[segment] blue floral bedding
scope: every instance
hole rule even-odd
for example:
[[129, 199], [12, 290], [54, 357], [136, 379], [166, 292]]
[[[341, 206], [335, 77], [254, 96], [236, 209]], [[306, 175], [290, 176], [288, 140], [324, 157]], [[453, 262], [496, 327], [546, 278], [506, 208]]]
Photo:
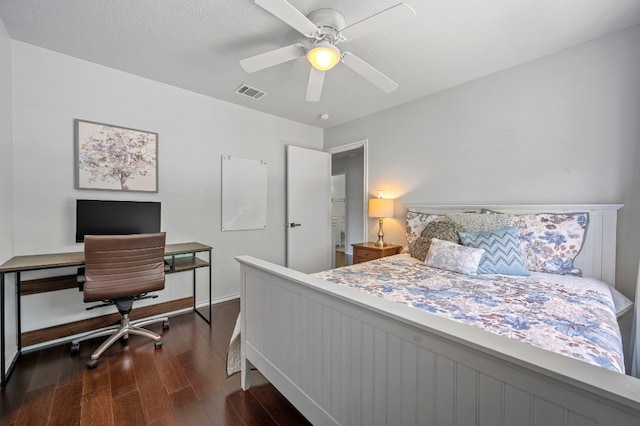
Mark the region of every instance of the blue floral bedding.
[[315, 276], [337, 284], [345, 285], [443, 317], [470, 325], [624, 374], [622, 342], [610, 290], [607, 284], [594, 279], [538, 273], [527, 276], [488, 275], [470, 276], [428, 267], [405, 254], [318, 273]]

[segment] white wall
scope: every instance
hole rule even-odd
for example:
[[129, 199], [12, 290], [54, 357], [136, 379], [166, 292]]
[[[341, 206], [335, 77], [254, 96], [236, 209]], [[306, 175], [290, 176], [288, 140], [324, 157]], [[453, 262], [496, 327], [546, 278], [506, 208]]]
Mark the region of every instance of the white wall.
[[12, 159], [13, 155], [12, 142], [12, 69], [11, 40], [2, 21], [0, 19], [0, 153], [0, 198], [0, 236], [0, 264], [12, 257], [13, 253], [13, 190]]
[[[12, 101], [12, 65], [11, 40], [3, 23], [0, 19], [0, 164], [0, 264], [5, 262], [13, 256], [14, 241], [13, 200], [13, 162], [12, 132], [13, 126]], [[6, 349], [8, 354], [7, 361], [11, 360], [16, 350], [16, 335], [13, 329], [15, 314], [15, 289], [13, 277], [7, 276], [5, 293], [7, 306], [6, 318], [10, 319], [7, 324], [5, 339]], [[0, 318], [0, 321], [5, 321], [5, 318]]]
[[[617, 287], [629, 297], [633, 297], [640, 247], [640, 115], [640, 25], [632, 28], [471, 82], [371, 116], [325, 130], [325, 149], [353, 140], [369, 139], [369, 189], [385, 188], [385, 195], [398, 197], [397, 219], [385, 221], [385, 240], [404, 244], [403, 205], [410, 203], [454, 204], [581, 203], [625, 203], [619, 217]], [[376, 239], [373, 220], [369, 226], [369, 239]]]
[[[75, 199], [80, 198], [162, 201], [162, 230], [167, 231], [167, 243], [196, 241], [213, 246], [213, 298], [222, 299], [238, 294], [239, 268], [233, 256], [247, 254], [284, 264], [284, 173], [285, 143], [322, 149], [322, 130], [238, 106], [13, 40], [14, 83], [14, 141], [15, 255], [83, 250], [82, 245], [74, 243], [75, 223]], [[159, 136], [159, 194], [74, 190], [74, 147], [73, 118], [119, 125], [156, 132]], [[221, 155], [266, 160], [268, 170], [268, 230], [221, 232]], [[65, 322], [84, 316], [80, 296], [75, 290], [24, 297], [24, 330], [39, 328], [51, 322]], [[169, 275], [164, 297], [181, 297], [184, 292], [191, 294], [190, 274]], [[28, 313], [46, 308], [52, 319], [35, 318]], [[198, 295], [199, 302], [206, 296], [204, 291]]]

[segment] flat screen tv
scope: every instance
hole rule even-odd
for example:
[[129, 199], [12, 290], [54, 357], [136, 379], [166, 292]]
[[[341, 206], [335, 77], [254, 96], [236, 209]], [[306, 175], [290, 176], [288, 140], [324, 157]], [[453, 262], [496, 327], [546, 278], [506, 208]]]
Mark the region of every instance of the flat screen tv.
[[90, 200], [78, 199], [76, 205], [76, 242], [84, 242], [84, 235], [118, 235], [160, 232], [161, 220], [161, 202], [155, 202]]

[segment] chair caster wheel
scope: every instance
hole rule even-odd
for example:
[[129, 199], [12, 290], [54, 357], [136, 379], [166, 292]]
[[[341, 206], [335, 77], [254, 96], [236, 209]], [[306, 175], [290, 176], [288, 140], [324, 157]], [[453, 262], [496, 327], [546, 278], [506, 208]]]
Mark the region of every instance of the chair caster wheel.
[[162, 348], [163, 344], [163, 342], [162, 341], [158, 341], [154, 343], [155, 349], [159, 349]]
[[80, 351], [80, 347], [79, 343], [72, 343], [70, 349], [72, 354], [78, 353]]
[[89, 369], [91, 369], [95, 368], [98, 364], [98, 360], [96, 359], [91, 359], [91, 360], [86, 363], [88, 364], [86, 364]]
[[167, 329], [170, 328], [170, 324], [168, 320], [167, 321], [163, 321], [162, 326], [163, 329]]

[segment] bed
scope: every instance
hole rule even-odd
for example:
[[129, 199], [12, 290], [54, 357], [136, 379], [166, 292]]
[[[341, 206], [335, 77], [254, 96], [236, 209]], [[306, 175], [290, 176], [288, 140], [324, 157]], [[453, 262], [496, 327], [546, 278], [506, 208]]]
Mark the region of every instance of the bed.
[[[640, 384], [637, 379], [621, 374], [623, 367], [616, 320], [604, 311], [615, 311], [615, 301], [603, 283], [615, 285], [615, 236], [618, 205], [560, 206], [428, 206], [408, 206], [410, 211], [434, 214], [487, 211], [518, 215], [588, 212], [588, 229], [571, 265], [558, 263], [569, 271], [581, 269], [585, 277], [594, 278], [594, 288], [581, 287], [579, 279], [564, 275], [542, 287], [529, 303], [538, 304], [549, 296], [553, 287], [566, 286], [559, 292], [576, 301], [575, 291], [596, 302], [596, 308], [588, 307], [579, 328], [590, 327], [588, 335], [588, 344], [569, 341], [564, 349], [544, 348], [558, 324], [542, 316], [532, 319], [551, 326], [521, 341], [504, 335], [519, 334], [529, 323], [515, 315], [509, 327], [490, 321], [496, 312], [475, 312], [446, 317], [446, 306], [476, 297], [476, 305], [495, 305], [500, 293], [541, 280], [539, 272], [510, 281], [498, 275], [507, 287], [492, 293], [479, 287], [469, 294], [456, 294], [445, 283], [463, 280], [467, 287], [482, 285], [489, 275], [473, 277], [445, 271], [437, 293], [412, 284], [411, 275], [435, 275], [433, 270], [405, 254], [360, 266], [325, 272], [312, 276], [246, 256], [237, 258], [241, 265], [241, 378], [243, 390], [250, 387], [248, 371], [253, 365], [314, 424], [543, 424], [547, 425], [640, 424]], [[416, 298], [409, 299], [407, 293], [429, 299], [440, 299], [440, 305], [423, 303], [426, 309], [416, 309]], [[374, 276], [392, 276], [388, 283], [365, 284]], [[476, 324], [462, 323], [459, 316], [475, 316]], [[565, 335], [576, 327], [574, 323], [564, 326]], [[380, 293], [393, 294], [390, 298], [379, 297]], [[588, 348], [591, 342], [605, 345]]]

